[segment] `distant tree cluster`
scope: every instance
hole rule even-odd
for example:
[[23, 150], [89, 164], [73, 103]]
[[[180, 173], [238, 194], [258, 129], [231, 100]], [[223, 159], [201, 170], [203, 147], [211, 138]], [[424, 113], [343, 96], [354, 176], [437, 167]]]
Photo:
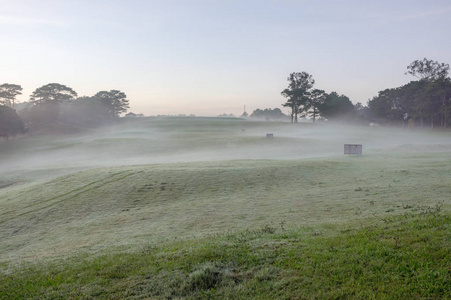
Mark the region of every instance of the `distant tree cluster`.
[[409, 65], [405, 74], [412, 75], [419, 79], [399, 87], [378, 91], [378, 95], [369, 101], [368, 106], [373, 120], [382, 124], [393, 125], [403, 125], [418, 126], [422, 127], [427, 123], [431, 128], [438, 127], [447, 128], [451, 115], [451, 81], [448, 76], [449, 68], [448, 64], [441, 63], [424, 58], [423, 60], [416, 60]]
[[27, 130], [36, 130], [57, 123], [72, 125], [87, 126], [97, 126], [106, 124], [118, 118], [120, 114], [125, 113], [129, 107], [129, 101], [124, 93], [118, 90], [100, 91], [93, 96], [89, 96], [78, 97], [77, 93], [69, 87], [56, 83], [51, 83], [36, 89], [31, 95], [28, 104], [20, 103], [22, 108], [16, 113], [16, 96], [21, 94], [22, 88], [20, 85], [10, 84], [0, 84], [0, 136], [6, 138], [13, 136], [19, 133], [23, 133]]
[[234, 114], [230, 114], [224, 113], [219, 115], [216, 117], [225, 118], [235, 118], [235, 115]]
[[288, 100], [282, 105], [291, 109], [291, 122], [298, 123], [298, 117], [311, 117], [314, 123], [319, 116], [328, 120], [341, 119], [356, 121], [369, 121], [387, 125], [418, 126], [423, 127], [426, 123], [432, 128], [437, 127], [446, 128], [451, 118], [451, 81], [449, 75], [449, 65], [425, 58], [421, 60], [416, 60], [407, 66], [406, 75], [412, 75], [418, 79], [400, 87], [387, 89], [378, 92], [378, 95], [369, 100], [366, 107], [359, 103], [353, 105], [349, 98], [334, 92], [328, 94], [322, 90], [312, 88], [316, 82], [311, 75], [305, 72], [292, 72], [287, 79], [290, 84], [280, 93]]
[[289, 107], [291, 111], [290, 119], [292, 123], [298, 123], [298, 117], [311, 117], [314, 123], [320, 116], [327, 119], [335, 119], [347, 117], [354, 112], [355, 108], [349, 98], [343, 95], [339, 95], [335, 92], [328, 94], [323, 90], [313, 88], [315, 81], [312, 76], [306, 72], [292, 72], [287, 79], [289, 83], [287, 88], [280, 93], [288, 100], [282, 104], [285, 107]]
[[287, 119], [287, 115], [283, 114], [283, 112], [278, 108], [273, 109], [267, 108], [263, 109], [257, 109], [252, 112], [250, 116], [252, 118], [258, 118], [263, 119], [268, 121], [273, 120], [285, 120]]

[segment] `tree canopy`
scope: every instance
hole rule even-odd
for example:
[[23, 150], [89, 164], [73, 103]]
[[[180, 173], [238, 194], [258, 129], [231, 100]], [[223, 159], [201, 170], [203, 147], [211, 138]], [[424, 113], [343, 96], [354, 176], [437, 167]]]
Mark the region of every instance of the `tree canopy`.
[[77, 93], [71, 88], [58, 83], [50, 83], [36, 89], [30, 96], [30, 101], [21, 103], [19, 113], [14, 110], [16, 96], [21, 94], [22, 88], [20, 85], [4, 83], [0, 87], [0, 136], [5, 137], [11, 136], [29, 129], [32, 132], [47, 127], [58, 126], [62, 124], [69, 125], [74, 125], [84, 127], [99, 126], [109, 124], [129, 109], [129, 101], [125, 93], [118, 90], [100, 91], [93, 96], [89, 96], [77, 97]]
[[317, 116], [319, 116], [322, 107], [327, 97], [327, 95], [324, 90], [315, 89], [310, 92], [306, 94], [307, 99], [306, 104], [306, 108], [309, 109], [310, 116], [312, 117], [313, 123], [315, 123]]
[[12, 84], [5, 83], [5, 84], [0, 85], [0, 105], [3, 105], [14, 108], [15, 104], [16, 96], [22, 94], [21, 91], [23, 90], [21, 86], [20, 85]]
[[449, 64], [441, 63], [425, 58], [422, 60], [416, 60], [411, 63], [407, 68], [408, 71], [404, 74], [409, 74], [421, 80], [428, 80], [426, 81], [443, 79], [448, 76], [449, 68]]
[[285, 120], [287, 119], [287, 115], [283, 114], [283, 113], [279, 108], [269, 109], [271, 108], [267, 108], [263, 109], [258, 109], [254, 110], [250, 116], [250, 117], [255, 118], [259, 118], [267, 120]]
[[379, 122], [388, 124], [417, 125], [423, 127], [425, 123], [429, 123], [431, 127], [439, 126], [445, 128], [451, 116], [451, 81], [448, 75], [449, 65], [426, 59], [413, 61], [407, 68], [406, 74], [412, 75], [420, 80], [410, 82], [400, 87], [388, 89], [379, 92], [378, 96], [374, 97], [368, 103], [373, 119]]
[[51, 83], [38, 88], [34, 91], [30, 97], [30, 103], [35, 104], [49, 103], [54, 103], [58, 104], [65, 101], [73, 100], [78, 95], [75, 91], [69, 87], [56, 83]]
[[291, 123], [298, 123], [298, 114], [305, 112], [308, 108], [308, 93], [312, 88], [315, 82], [312, 76], [306, 72], [292, 72], [287, 79], [289, 81], [288, 88], [284, 89], [281, 93], [287, 99], [287, 103], [281, 104], [285, 107], [291, 107]]
[[125, 113], [129, 107], [129, 101], [125, 93], [118, 90], [111, 90], [109, 91], [101, 91], [95, 94], [93, 98], [97, 101], [106, 109], [109, 116], [112, 117], [118, 117], [121, 113]]
[[320, 106], [319, 110], [322, 117], [330, 120], [335, 119], [339, 119], [350, 115], [354, 110], [354, 106], [348, 97], [344, 95], [340, 95], [335, 91], [326, 95], [324, 102]]

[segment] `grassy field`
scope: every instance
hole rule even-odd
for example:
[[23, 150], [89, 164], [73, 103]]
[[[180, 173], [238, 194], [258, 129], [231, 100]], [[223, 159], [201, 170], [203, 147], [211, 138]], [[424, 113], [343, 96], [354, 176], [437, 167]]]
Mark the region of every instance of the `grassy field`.
[[[0, 292], [1, 298], [46, 298], [201, 297], [248, 298], [254, 290], [256, 299], [271, 295], [281, 298], [389, 297], [447, 298], [451, 266], [445, 259], [450, 253], [449, 213], [451, 186], [451, 133], [379, 128], [252, 122], [243, 120], [203, 118], [169, 119], [146, 118], [99, 131], [61, 137], [37, 136], [0, 143], [0, 272], [5, 275], [0, 282], [9, 294]], [[344, 142], [364, 144], [364, 156], [349, 157], [342, 154]], [[265, 139], [265, 133], [274, 133], [274, 139]], [[407, 264], [402, 271], [396, 264]]]

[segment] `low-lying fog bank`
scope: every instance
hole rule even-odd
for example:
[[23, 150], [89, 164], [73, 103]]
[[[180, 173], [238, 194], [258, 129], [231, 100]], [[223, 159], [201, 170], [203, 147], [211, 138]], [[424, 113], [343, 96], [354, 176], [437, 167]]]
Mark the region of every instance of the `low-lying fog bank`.
[[[410, 151], [408, 145], [425, 145], [450, 144], [449, 132], [439, 132], [415, 130], [405, 128], [355, 127], [323, 123], [317, 124], [301, 124], [255, 122], [243, 120], [208, 118], [169, 118], [165, 119], [144, 118], [109, 128], [105, 128], [82, 135], [53, 136], [37, 136], [0, 142], [0, 187], [20, 183], [46, 180], [77, 171], [100, 167], [164, 163], [245, 159], [297, 159], [343, 155], [343, 145], [347, 143], [363, 144], [364, 155], [369, 155], [374, 151]], [[266, 138], [266, 133], [272, 133], [274, 138]]]

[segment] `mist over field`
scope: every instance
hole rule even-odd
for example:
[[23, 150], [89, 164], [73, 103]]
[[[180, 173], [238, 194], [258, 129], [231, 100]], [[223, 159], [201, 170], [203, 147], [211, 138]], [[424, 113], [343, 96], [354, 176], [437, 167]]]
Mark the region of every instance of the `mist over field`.
[[[111, 127], [70, 135], [33, 136], [0, 142], [0, 254], [2, 260], [29, 259], [58, 256], [87, 251], [94, 252], [121, 247], [133, 249], [142, 245], [203, 236], [223, 232], [253, 228], [269, 224], [291, 228], [305, 225], [338, 223], [395, 213], [427, 205], [449, 205], [451, 166], [451, 140], [447, 131], [412, 130], [407, 128], [359, 127], [324, 123], [312, 124], [307, 123], [259, 122], [240, 119], [205, 118], [136, 118]], [[363, 144], [363, 157], [343, 155], [343, 144]], [[266, 133], [272, 133], [275, 137], [267, 138]]]
[[451, 4], [449, 0], [419, 1], [143, 1], [0, 1], [2, 40], [0, 96], [0, 299], [448, 299], [451, 294], [451, 96], [449, 19]]
[[[335, 156], [343, 155], [343, 145], [347, 143], [363, 144], [364, 154], [380, 151], [394, 151], [398, 153], [412, 150], [407, 146], [432, 145], [440, 144], [449, 145], [451, 141], [446, 135], [435, 132], [410, 130], [406, 128], [362, 127], [334, 124], [306, 124], [295, 125], [284, 123], [255, 122], [238, 119], [192, 118], [147, 118], [140, 120], [134, 120], [115, 126], [72, 135], [40, 136], [0, 143], [2, 155], [0, 157], [0, 178], [2, 182], [18, 184], [49, 179], [59, 175], [92, 168], [103, 167], [182, 162], [211, 161], [246, 159], [296, 159]], [[274, 133], [274, 139], [266, 139], [266, 133]]]

